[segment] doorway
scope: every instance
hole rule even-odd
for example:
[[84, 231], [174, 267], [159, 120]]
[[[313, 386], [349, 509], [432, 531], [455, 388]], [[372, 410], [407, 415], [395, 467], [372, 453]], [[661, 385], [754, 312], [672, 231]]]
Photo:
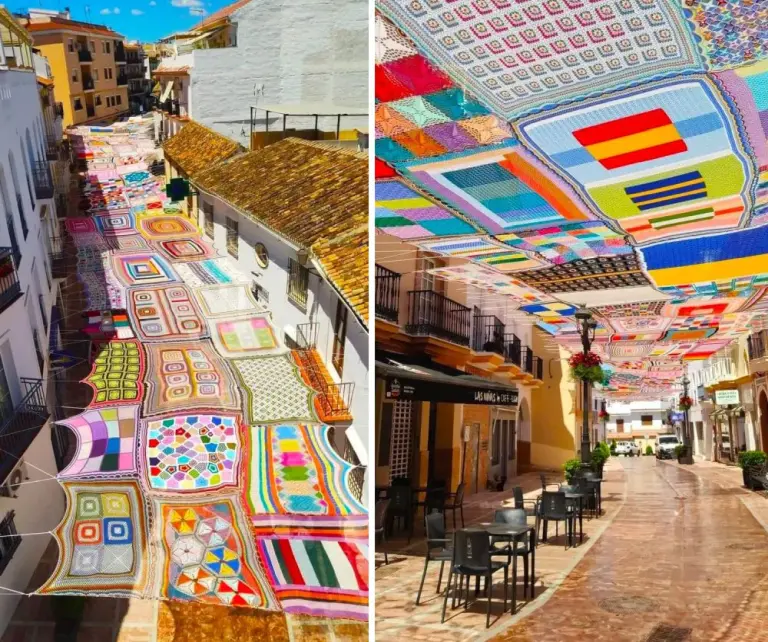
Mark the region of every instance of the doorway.
[[505, 410], [496, 410], [492, 422], [490, 478], [503, 477], [508, 478], [515, 475], [517, 470], [517, 454], [516, 423], [515, 414]]
[[768, 447], [768, 398], [766, 395], [765, 391], [761, 391], [759, 401], [760, 426], [761, 438], [761, 447], [764, 452]]

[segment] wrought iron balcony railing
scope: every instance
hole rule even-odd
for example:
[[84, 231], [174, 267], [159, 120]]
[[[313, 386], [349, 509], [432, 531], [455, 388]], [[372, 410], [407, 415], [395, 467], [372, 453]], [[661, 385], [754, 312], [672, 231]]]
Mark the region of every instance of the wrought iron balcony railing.
[[543, 359], [537, 356], [533, 356], [533, 372], [534, 378], [538, 380], [543, 381]]
[[126, 62], [126, 53], [123, 45], [116, 45], [114, 51], [114, 58], [116, 62]]
[[470, 346], [471, 309], [443, 295], [431, 290], [409, 291], [409, 317], [405, 332], [418, 336], [432, 336], [446, 340], [459, 345]]
[[116, 83], [118, 86], [122, 86], [127, 85], [128, 81], [127, 76], [124, 74], [118, 74]]
[[521, 341], [514, 333], [508, 333], [504, 335], [504, 344], [505, 348], [504, 352], [505, 362], [510, 363], [518, 367], [521, 367], [522, 361], [522, 346]]
[[399, 308], [400, 286], [401, 275], [379, 265], [376, 265], [375, 280], [375, 312], [376, 316], [397, 324], [399, 317]]
[[527, 346], [523, 346], [521, 349], [521, 367], [523, 371], [529, 374], [533, 375], [534, 371], [533, 362], [534, 356], [533, 352], [531, 348]]
[[82, 78], [83, 85], [83, 89], [87, 91], [95, 89], [94, 81], [91, 75], [83, 74], [83, 80]]
[[504, 348], [505, 324], [494, 315], [475, 315], [472, 319], [473, 326], [472, 341], [472, 349], [477, 352], [493, 352], [504, 356]]
[[21, 401], [6, 413], [0, 416], [0, 448], [5, 455], [0, 460], [0, 480], [5, 480], [16, 465], [48, 419], [50, 414], [46, 405], [42, 379], [21, 378], [20, 382], [23, 395]]
[[53, 198], [54, 192], [54, 184], [47, 161], [35, 161], [33, 171], [33, 180], [36, 197], [41, 200]]
[[750, 336], [747, 341], [748, 355], [750, 360], [760, 359], [766, 356], [766, 351], [763, 331]]
[[[4, 311], [15, 301], [20, 298], [22, 294], [16, 266], [17, 266], [20, 259], [20, 253], [17, 248], [0, 248], [0, 312]], [[12, 243], [16, 240], [11, 236]]]
[[297, 325], [297, 333], [296, 342], [299, 350], [308, 350], [315, 349], [317, 345], [317, 340], [319, 328], [319, 324], [315, 322], [310, 322]]

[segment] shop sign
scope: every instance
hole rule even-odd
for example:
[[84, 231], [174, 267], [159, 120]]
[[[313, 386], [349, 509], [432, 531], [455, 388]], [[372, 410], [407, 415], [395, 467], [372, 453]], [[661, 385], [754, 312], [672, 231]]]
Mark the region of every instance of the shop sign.
[[738, 405], [740, 400], [738, 389], [732, 389], [730, 390], [715, 390], [715, 400], [717, 405]]
[[385, 395], [387, 399], [398, 400], [414, 400], [466, 404], [474, 404], [508, 406], [516, 406], [518, 402], [518, 390], [504, 391], [488, 388], [453, 385], [443, 382], [398, 378], [394, 377], [386, 380]]

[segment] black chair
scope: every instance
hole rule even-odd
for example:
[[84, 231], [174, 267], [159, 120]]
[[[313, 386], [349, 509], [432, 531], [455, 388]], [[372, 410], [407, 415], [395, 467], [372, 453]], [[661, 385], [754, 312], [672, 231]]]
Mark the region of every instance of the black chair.
[[558, 481], [554, 481], [544, 473], [540, 473], [540, 478], [541, 482], [542, 492], [547, 492], [549, 486], [555, 486], [559, 489], [560, 484]]
[[542, 493], [539, 512], [539, 517], [537, 521], [537, 540], [539, 524], [543, 522], [543, 536], [542, 541], [547, 541], [547, 526], [550, 521], [554, 521], [556, 525], [556, 538], [558, 534], [559, 523], [564, 521], [566, 528], [566, 549], [571, 541], [573, 529], [573, 523], [576, 513], [569, 506], [564, 492], [559, 491], [557, 492], [546, 491]]
[[[514, 508], [517, 509], [521, 509], [525, 511], [527, 516], [535, 516], [538, 506], [538, 499], [525, 499], [523, 493], [522, 487], [518, 486], [513, 488]], [[527, 504], [530, 508], [526, 508]]]
[[[389, 500], [381, 500], [376, 502], [375, 509], [375, 541], [381, 538], [383, 545], [386, 546], [386, 523], [387, 513], [390, 502]], [[384, 547], [384, 556], [385, 564], [388, 564], [388, 557], [386, 549]]]
[[396, 477], [398, 478], [393, 478], [391, 481], [391, 486], [406, 486], [410, 487], [410, 480], [409, 478], [401, 477]]
[[[470, 580], [474, 577], [478, 581], [484, 578], [487, 597], [486, 629], [490, 626], [490, 618], [492, 591], [492, 575], [499, 570], [504, 570], [504, 598], [503, 609], [506, 610], [509, 561], [492, 561], [490, 539], [488, 533], [483, 531], [471, 531], [461, 530], [454, 534], [453, 556], [442, 611], [441, 623], [444, 623], [448, 598], [454, 577], [458, 577], [459, 605], [461, 601], [461, 592], [466, 579], [466, 596], [464, 604], [466, 610], [469, 605]], [[453, 606], [456, 602], [456, 586], [454, 586]]]
[[[506, 545], [492, 551], [492, 555], [507, 555], [511, 562], [512, 556], [523, 557], [524, 571], [524, 596], [527, 595], [529, 583], [529, 556], [533, 556], [533, 551], [530, 545], [530, 539], [523, 542], [510, 543], [509, 540], [499, 537], [493, 537], [491, 540], [492, 544], [497, 544], [503, 541]], [[527, 525], [527, 516], [524, 509], [503, 509], [495, 511], [493, 521], [495, 523], [526, 527]], [[516, 566], [513, 567], [513, 591], [517, 590], [514, 584], [516, 582]], [[533, 597], [533, 578], [531, 573], [530, 582], [530, 593], [532, 599]]]
[[447, 537], [445, 526], [445, 515], [440, 512], [428, 513], [425, 517], [425, 531], [427, 539], [427, 548], [423, 572], [416, 600], [416, 605], [419, 604], [427, 570], [430, 561], [440, 561], [440, 570], [438, 580], [436, 593], [439, 593], [445, 564], [447, 562], [451, 562], [453, 557], [452, 540]]
[[465, 488], [464, 481], [458, 484], [456, 492], [449, 494], [447, 500], [444, 505], [445, 510], [452, 510], [454, 531], [456, 528], [456, 509], [460, 511], [462, 526], [463, 529], [465, 525], [463, 510], [463, 503]]
[[425, 516], [430, 513], [436, 511], [443, 512], [445, 502], [446, 494], [445, 481], [437, 481], [428, 482], [423, 501], [414, 501], [414, 509], [417, 513], [419, 508], [423, 508]]
[[396, 518], [403, 524], [408, 531], [408, 541], [410, 542], [413, 532], [413, 528], [414, 508], [412, 498], [412, 491], [410, 486], [402, 485], [393, 485], [390, 490], [388, 518], [388, 524], [390, 533]]
[[579, 490], [581, 492], [585, 494], [586, 500], [585, 509], [592, 511], [593, 514], [596, 518], [599, 514], [599, 495], [598, 490], [599, 486], [599, 482], [594, 481], [585, 477], [578, 477], [576, 480], [576, 486]]

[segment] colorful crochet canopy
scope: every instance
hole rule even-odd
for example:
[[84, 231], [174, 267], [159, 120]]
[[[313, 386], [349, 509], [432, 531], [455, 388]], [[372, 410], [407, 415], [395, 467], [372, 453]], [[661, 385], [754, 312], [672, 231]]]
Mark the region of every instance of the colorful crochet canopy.
[[223, 257], [179, 209], [170, 205], [141, 158], [152, 152], [151, 129], [130, 121], [115, 131], [73, 129], [69, 140], [89, 165], [81, 216], [66, 219], [66, 227], [78, 254], [77, 275], [84, 286], [89, 307], [85, 331], [91, 339], [91, 372], [82, 382], [94, 392], [88, 408], [57, 423], [73, 431], [77, 442], [72, 459], [58, 477], [67, 497], [67, 512], [54, 533], [60, 552], [56, 570], [37, 592], [173, 600], [328, 617], [368, 619], [367, 541], [368, 517], [359, 500], [360, 485], [353, 474], [355, 467], [335, 453], [329, 427], [320, 422], [328, 394], [311, 387], [318, 374], [284, 344], [268, 310], [253, 298], [249, 279], [229, 257]]
[[588, 307], [598, 323], [594, 348], [615, 374], [606, 393], [637, 397], [668, 392], [688, 361], [705, 359], [766, 321], [763, 299], [768, 282], [768, 38], [768, 4], [759, 2], [628, 0], [601, 3], [582, 0], [477, 0], [376, 0], [376, 224], [377, 230], [438, 259], [428, 272], [479, 289], [491, 309], [521, 309], [567, 350], [581, 350], [572, 310]]

